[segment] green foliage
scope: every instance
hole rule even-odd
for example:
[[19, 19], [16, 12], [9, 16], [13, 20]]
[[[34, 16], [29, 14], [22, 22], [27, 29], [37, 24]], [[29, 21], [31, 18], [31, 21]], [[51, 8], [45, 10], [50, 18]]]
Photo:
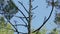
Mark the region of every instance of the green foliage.
[[55, 18], [54, 23], [58, 25], [60, 24], [60, 13], [55, 12], [57, 13], [55, 13]]
[[46, 28], [41, 28], [43, 29], [39, 32], [42, 34], [46, 34], [47, 31]]
[[5, 27], [5, 21], [3, 17], [0, 17], [0, 27]]
[[56, 17], [56, 21], [60, 22], [60, 13], [57, 13]]
[[14, 31], [8, 29], [11, 29], [11, 25], [9, 23], [6, 27], [5, 29], [5, 27], [1, 27], [0, 30], [0, 34], [14, 34]]
[[[43, 27], [39, 32], [38, 34], [46, 34], [47, 31], [45, 27]], [[48, 34], [59, 34], [59, 31], [55, 28]], [[33, 33], [31, 34], [37, 34], [35, 33], [37, 32]]]
[[[17, 7], [12, 0], [5, 1], [5, 0], [4, 1], [3, 0], [0, 0], [0, 3], [1, 3], [0, 5], [1, 5], [0, 7], [2, 7], [0, 8], [4, 14], [4, 15], [6, 19], [10, 20], [14, 16], [14, 14], [16, 14], [18, 12], [18, 9]], [[3, 6], [1, 4], [3, 3]], [[1, 8], [2, 8], [2, 9]]]
[[9, 30], [12, 29], [11, 25], [10, 24], [6, 24], [4, 18], [2, 17], [0, 17], [0, 34], [14, 34], [14, 31], [13, 30]]
[[51, 33], [48, 34], [58, 34], [59, 32], [56, 28], [52, 30]]

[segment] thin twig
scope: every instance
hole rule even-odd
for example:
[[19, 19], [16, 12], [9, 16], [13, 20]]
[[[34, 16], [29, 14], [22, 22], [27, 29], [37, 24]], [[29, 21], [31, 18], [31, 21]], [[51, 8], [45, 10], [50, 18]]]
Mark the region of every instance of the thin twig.
[[20, 9], [18, 9], [25, 18], [28, 23], [28, 20], [26, 16], [24, 14]]
[[[20, 18], [26, 25], [28, 24], [24, 21], [23, 17], [24, 19], [25, 17], [14, 16]], [[26, 17], [27, 18], [28, 18], [30, 17]]]
[[23, 26], [27, 27], [27, 25], [21, 24], [17, 24], [13, 26]]
[[33, 8], [31, 9], [33, 10], [35, 9], [39, 6], [37, 6]]
[[[24, 17], [14, 16], [20, 18], [26, 18]], [[28, 18], [30, 17], [25, 17]]]
[[17, 29], [10, 21], [9, 19], [8, 21], [16, 31], [18, 34], [19, 34], [18, 30]]
[[18, 1], [23, 7], [28, 14], [29, 14], [28, 10], [27, 10], [23, 4], [24, 3], [22, 3], [19, 1]]

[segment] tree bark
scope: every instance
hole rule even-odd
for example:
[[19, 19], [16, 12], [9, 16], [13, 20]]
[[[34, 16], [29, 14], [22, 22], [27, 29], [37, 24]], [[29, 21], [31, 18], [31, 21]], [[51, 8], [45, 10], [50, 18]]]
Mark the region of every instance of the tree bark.
[[29, 16], [28, 27], [28, 34], [31, 34], [31, 17], [32, 19], [31, 14], [31, 9], [32, 11], [31, 7], [32, 9], [31, 0], [29, 0]]

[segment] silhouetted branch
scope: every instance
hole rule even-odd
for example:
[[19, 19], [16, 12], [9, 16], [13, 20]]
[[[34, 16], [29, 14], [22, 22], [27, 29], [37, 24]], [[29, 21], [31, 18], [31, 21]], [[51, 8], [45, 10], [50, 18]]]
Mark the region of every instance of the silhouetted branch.
[[[20, 18], [26, 18], [24, 17], [14, 16]], [[30, 17], [25, 17], [28, 18]]]
[[[25, 17], [14, 16], [20, 18], [26, 25], [28, 24], [24, 21], [23, 17], [24, 19]], [[30, 17], [26, 17], [27, 18], [28, 18]]]
[[14, 20], [15, 23], [14, 27], [15, 26], [16, 28], [17, 30], [17, 26], [16, 27], [15, 24], [16, 26], [17, 24], [17, 21]]
[[36, 34], [39, 34], [39, 31], [37, 31]]
[[13, 26], [23, 26], [27, 27], [27, 25], [21, 24], [17, 24]]
[[33, 8], [31, 9], [33, 10], [35, 9], [39, 6], [37, 6]]
[[18, 9], [25, 18], [27, 21], [28, 23], [28, 20], [26, 16], [24, 14], [20, 9]]
[[46, 15], [44, 18], [44, 22], [46, 19]]
[[29, 14], [28, 10], [27, 10], [23, 4], [24, 3], [22, 3], [19, 1], [18, 1], [23, 7], [28, 14]]
[[16, 31], [18, 34], [19, 34], [19, 33], [16, 27], [8, 20], [8, 21], [11, 25]]
[[32, 32], [33, 33], [41, 29], [46, 23], [50, 18], [52, 14], [54, 6], [52, 6], [52, 9], [48, 17], [39, 28]]
[[19, 18], [24, 22], [27, 26], [27, 24], [24, 20], [23, 18]]

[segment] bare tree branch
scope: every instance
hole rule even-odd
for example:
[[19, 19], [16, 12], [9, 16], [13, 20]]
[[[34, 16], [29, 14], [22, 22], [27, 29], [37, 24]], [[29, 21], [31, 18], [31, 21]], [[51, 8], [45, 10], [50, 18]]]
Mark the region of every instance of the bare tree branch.
[[27, 25], [27, 24], [21, 17], [20, 19]]
[[35, 9], [39, 6], [37, 6], [33, 8], [31, 9], [33, 10]]
[[33, 33], [41, 29], [46, 23], [50, 18], [52, 14], [54, 6], [52, 6], [52, 9], [49, 15], [49, 16], [43, 23], [39, 28], [32, 32]]
[[26, 16], [24, 14], [20, 9], [18, 9], [25, 18], [28, 23], [28, 20]]
[[36, 34], [39, 34], [39, 31], [37, 31]]
[[18, 30], [17, 29], [10, 21], [9, 19], [8, 21], [16, 31], [18, 34], [19, 34]]
[[13, 26], [23, 26], [27, 27], [27, 25], [21, 24], [17, 24]]
[[22, 19], [26, 17], [20, 17], [22, 18], [18, 17], [24, 22], [27, 26], [27, 23], [23, 20], [25, 19]]
[[[14, 16], [20, 18], [26, 18], [24, 17]], [[28, 18], [30, 17], [25, 17]]]
[[18, 1], [23, 7], [28, 14], [29, 14], [28, 10], [27, 10], [23, 4], [24, 3], [22, 3], [19, 1]]

